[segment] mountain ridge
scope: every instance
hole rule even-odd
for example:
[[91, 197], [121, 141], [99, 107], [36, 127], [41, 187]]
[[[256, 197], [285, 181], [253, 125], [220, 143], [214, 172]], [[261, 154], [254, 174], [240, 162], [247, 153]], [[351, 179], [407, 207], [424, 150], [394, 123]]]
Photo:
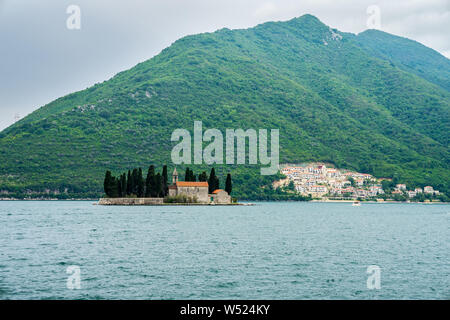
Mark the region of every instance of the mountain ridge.
[[[450, 91], [399, 65], [405, 63], [396, 58], [394, 62], [362, 44], [357, 35], [340, 32], [325, 25], [313, 16], [307, 15], [284, 22], [268, 22], [249, 29], [222, 30], [183, 37], [155, 56], [99, 84], [56, 100], [0, 133], [0, 161], [0, 189], [42, 188], [46, 185], [69, 188], [72, 193], [101, 192], [102, 172], [107, 169], [117, 170], [154, 163], [158, 165], [170, 162], [170, 131], [178, 127], [192, 129], [193, 119], [202, 120], [206, 127], [224, 128], [280, 128], [280, 162], [330, 161], [338, 166], [382, 176], [397, 176], [414, 185], [432, 184], [441, 190], [448, 190], [449, 128]], [[270, 184], [270, 177], [256, 177], [254, 168], [230, 166], [219, 169], [219, 174], [229, 170], [236, 173], [237, 195], [252, 198], [260, 197], [265, 192], [253, 190]], [[42, 166], [49, 162], [50, 166], [36, 174], [30, 168], [35, 162]], [[52, 156], [44, 157], [42, 148], [59, 154], [59, 159]], [[19, 183], [12, 182], [5, 175], [18, 173]], [[41, 148], [25, 148], [39, 142]], [[30, 180], [43, 175], [46, 179], [38, 178], [34, 185]], [[16, 162], [5, 156], [8, 150]], [[94, 163], [82, 163], [82, 159], [88, 159]], [[145, 139], [151, 139], [155, 145], [150, 145]], [[58, 160], [66, 165], [60, 168]]]
[[[376, 55], [388, 60], [404, 70], [412, 72], [421, 77], [449, 91], [450, 89], [450, 81], [447, 80], [450, 78], [450, 59], [438, 52], [414, 40], [396, 36], [379, 30], [369, 29], [356, 35], [356, 38], [363, 48], [369, 50]], [[428, 65], [428, 70], [425, 71], [420, 68]], [[390, 47], [383, 44], [387, 42], [391, 43]], [[444, 75], [438, 76], [444, 71]], [[419, 53], [424, 56], [420, 57]]]

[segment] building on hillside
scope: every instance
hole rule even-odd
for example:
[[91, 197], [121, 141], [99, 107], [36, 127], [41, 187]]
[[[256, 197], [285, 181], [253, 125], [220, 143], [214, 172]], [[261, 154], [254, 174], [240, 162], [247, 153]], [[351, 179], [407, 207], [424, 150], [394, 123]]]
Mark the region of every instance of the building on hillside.
[[295, 187], [296, 191], [300, 193], [301, 194], [305, 194], [306, 192], [306, 188], [304, 186], [300, 185], [296, 185]]
[[431, 194], [435, 193], [434, 192], [434, 190], [432, 186], [425, 186], [424, 189], [424, 193]]
[[365, 197], [369, 196], [369, 191], [367, 190], [361, 189], [357, 189], [356, 192], [356, 196], [360, 198], [367, 198]]
[[397, 191], [398, 190], [406, 191], [406, 185], [404, 184], [397, 184], [396, 187]]
[[439, 190], [432, 189], [434, 188], [431, 186], [427, 186], [425, 187], [424, 188], [424, 193], [438, 195], [440, 194]]
[[340, 172], [338, 170], [331, 168], [332, 169], [327, 169], [327, 173], [326, 175], [331, 178], [338, 177], [340, 176]]
[[323, 175], [326, 175], [327, 171], [327, 167], [324, 165], [319, 165], [317, 168], [319, 172], [317, 172]]
[[376, 196], [380, 194], [384, 194], [384, 189], [383, 191], [382, 187], [378, 186], [371, 186], [369, 189], [369, 196], [375, 197]]
[[413, 198], [418, 194], [414, 191], [407, 191], [407, 194], [409, 198]]
[[326, 194], [327, 194], [328, 190], [326, 186], [318, 185], [313, 185], [308, 188], [309, 193], [314, 197], [321, 197]]

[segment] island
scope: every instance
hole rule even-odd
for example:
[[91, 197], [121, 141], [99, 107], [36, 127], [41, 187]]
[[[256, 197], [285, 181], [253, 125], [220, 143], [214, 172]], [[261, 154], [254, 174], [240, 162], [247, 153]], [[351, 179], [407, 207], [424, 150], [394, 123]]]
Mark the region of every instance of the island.
[[176, 167], [172, 174], [172, 182], [169, 186], [167, 176], [167, 166], [163, 167], [162, 173], [155, 174], [155, 168], [152, 164], [148, 170], [147, 176], [144, 181], [141, 168], [137, 169], [129, 170], [127, 174], [123, 173], [119, 178], [113, 177], [110, 171], [105, 172], [104, 189], [106, 196], [100, 199], [98, 205], [240, 205], [235, 198], [231, 198], [232, 187], [231, 174], [227, 175], [225, 183], [225, 189], [220, 189], [220, 183], [213, 167], [208, 178], [205, 171], [197, 176], [188, 168], [186, 168], [185, 181], [180, 181]]

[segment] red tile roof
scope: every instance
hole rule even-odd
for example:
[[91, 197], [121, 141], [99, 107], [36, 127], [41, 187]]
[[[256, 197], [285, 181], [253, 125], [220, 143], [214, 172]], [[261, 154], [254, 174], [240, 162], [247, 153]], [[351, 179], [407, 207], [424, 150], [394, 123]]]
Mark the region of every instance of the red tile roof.
[[177, 187], [209, 187], [208, 182], [191, 182], [181, 181], [177, 181], [176, 183]]
[[225, 191], [222, 189], [215, 189], [217, 190], [213, 191], [213, 194], [216, 194], [222, 191]]

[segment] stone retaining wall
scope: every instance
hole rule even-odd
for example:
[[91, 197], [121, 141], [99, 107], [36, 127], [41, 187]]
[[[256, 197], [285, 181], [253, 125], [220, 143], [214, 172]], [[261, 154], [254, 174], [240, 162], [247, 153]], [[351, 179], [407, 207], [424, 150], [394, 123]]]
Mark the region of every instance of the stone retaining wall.
[[163, 198], [101, 198], [98, 203], [100, 205], [153, 205], [162, 205], [163, 203]]

